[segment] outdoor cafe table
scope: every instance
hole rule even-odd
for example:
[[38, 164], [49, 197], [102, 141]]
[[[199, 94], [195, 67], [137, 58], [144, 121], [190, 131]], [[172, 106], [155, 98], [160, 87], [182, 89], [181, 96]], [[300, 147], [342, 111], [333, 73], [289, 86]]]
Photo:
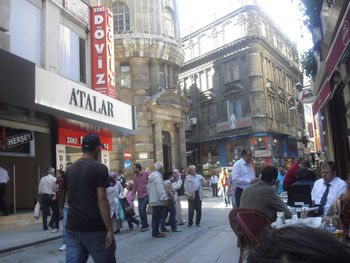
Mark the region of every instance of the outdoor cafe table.
[[301, 219], [303, 218], [293, 219], [287, 219], [285, 220], [285, 224], [281, 224], [283, 223], [277, 221], [272, 223], [271, 226], [274, 228], [280, 228], [293, 225], [303, 225], [315, 228], [320, 228], [321, 226], [322, 217], [307, 217], [309, 218]]

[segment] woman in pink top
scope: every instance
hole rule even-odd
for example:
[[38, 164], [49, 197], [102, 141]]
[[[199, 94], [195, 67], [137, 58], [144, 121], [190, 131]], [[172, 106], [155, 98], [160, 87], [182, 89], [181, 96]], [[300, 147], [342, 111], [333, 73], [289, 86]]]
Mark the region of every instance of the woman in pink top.
[[[126, 198], [128, 203], [133, 210], [134, 210], [133, 194], [132, 189], [133, 191], [133, 184], [128, 182], [127, 185], [127, 189]], [[140, 222], [141, 221], [137, 220], [134, 216], [132, 217], [127, 218], [128, 223], [130, 231], [131, 230], [133, 229], [133, 223], [136, 224], [137, 228], [139, 227]]]

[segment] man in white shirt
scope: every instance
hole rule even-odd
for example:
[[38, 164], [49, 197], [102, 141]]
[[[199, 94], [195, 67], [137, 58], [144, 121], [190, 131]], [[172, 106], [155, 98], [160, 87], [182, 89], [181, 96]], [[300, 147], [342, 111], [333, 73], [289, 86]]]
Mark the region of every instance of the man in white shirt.
[[331, 161], [327, 161], [322, 164], [321, 170], [321, 174], [322, 178], [316, 181], [314, 185], [311, 193], [313, 201], [317, 204], [321, 205], [319, 209], [319, 214], [324, 215], [322, 214], [326, 214], [329, 208], [335, 199], [336, 200], [341, 194], [346, 193], [347, 183], [338, 177], [336, 173], [336, 164]]
[[47, 218], [49, 209], [50, 206], [53, 212], [54, 222], [54, 230], [52, 230], [53, 233], [57, 232], [59, 228], [59, 212], [58, 203], [55, 196], [57, 190], [56, 183], [57, 179], [53, 176], [55, 173], [55, 169], [51, 167], [49, 167], [47, 171], [47, 175], [41, 178], [39, 185], [38, 194], [41, 195], [41, 204], [43, 212], [43, 230], [48, 230], [47, 222]]
[[255, 183], [259, 180], [255, 175], [255, 171], [253, 169], [251, 164], [252, 156], [252, 150], [248, 148], [242, 149], [241, 159], [235, 162], [232, 168], [229, 178], [228, 182], [229, 186], [228, 195], [232, 195], [232, 204], [233, 208], [240, 207], [240, 198], [243, 191], [248, 185]]
[[213, 197], [218, 197], [218, 178], [216, 174], [215, 174], [211, 176], [210, 180], [210, 184], [212, 189]]
[[3, 213], [4, 217], [5, 216], [9, 215], [9, 211], [7, 206], [5, 202], [5, 196], [7, 183], [9, 180], [8, 171], [1, 167], [1, 163], [0, 165], [0, 209]]

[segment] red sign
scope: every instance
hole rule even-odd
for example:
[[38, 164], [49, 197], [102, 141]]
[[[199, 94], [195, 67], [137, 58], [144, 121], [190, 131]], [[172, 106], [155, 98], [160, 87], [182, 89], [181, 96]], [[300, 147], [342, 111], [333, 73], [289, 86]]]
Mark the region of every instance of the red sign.
[[308, 128], [309, 138], [314, 138], [313, 125], [312, 123], [308, 123]]
[[313, 115], [315, 116], [318, 111], [319, 111], [326, 101], [330, 95], [331, 93], [331, 88], [330, 83], [327, 78], [325, 82], [325, 83], [321, 89], [321, 90], [317, 96], [317, 97], [312, 107], [313, 111]]
[[81, 148], [82, 144], [82, 140], [84, 136], [88, 133], [93, 132], [99, 135], [101, 142], [104, 146], [106, 151], [112, 151], [112, 132], [110, 129], [102, 128], [98, 127], [97, 130], [95, 125], [90, 125], [76, 121], [59, 118], [59, 126], [58, 131], [59, 139], [58, 144], [73, 146]]
[[91, 47], [92, 81], [92, 87], [94, 90], [113, 98], [116, 98], [115, 79], [114, 56], [114, 48], [113, 25], [113, 15], [110, 9], [106, 6], [100, 6], [90, 8], [91, 34]]
[[343, 53], [349, 42], [350, 38], [350, 14], [349, 9], [350, 5], [349, 5], [344, 16], [332, 46], [326, 60], [327, 68], [327, 72], [329, 77], [331, 76]]
[[131, 158], [131, 152], [128, 150], [126, 150], [124, 154], [124, 158], [127, 160], [130, 160]]

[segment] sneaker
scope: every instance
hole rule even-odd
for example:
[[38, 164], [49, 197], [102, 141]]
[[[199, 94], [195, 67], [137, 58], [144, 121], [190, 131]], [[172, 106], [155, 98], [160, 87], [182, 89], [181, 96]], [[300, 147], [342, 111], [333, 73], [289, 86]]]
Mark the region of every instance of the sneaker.
[[66, 244], [63, 244], [59, 249], [59, 251], [65, 251], [66, 249]]
[[56, 228], [52, 230], [51, 233], [55, 233], [58, 232], [58, 229]]
[[160, 233], [156, 235], [152, 235], [152, 237], [161, 238], [163, 238], [167, 236], [161, 233]]
[[142, 226], [140, 230], [141, 231], [145, 231], [149, 230], [149, 227], [147, 226]]

